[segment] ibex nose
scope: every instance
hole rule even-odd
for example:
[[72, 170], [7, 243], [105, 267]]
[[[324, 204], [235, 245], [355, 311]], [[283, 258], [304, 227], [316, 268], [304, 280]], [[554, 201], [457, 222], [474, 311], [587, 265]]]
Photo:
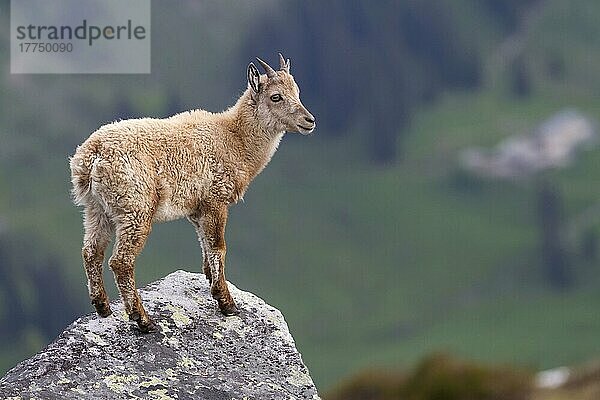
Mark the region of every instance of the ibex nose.
[[312, 116], [307, 116], [305, 117], [305, 121], [311, 124], [315, 123], [315, 120], [313, 116], [311, 115]]

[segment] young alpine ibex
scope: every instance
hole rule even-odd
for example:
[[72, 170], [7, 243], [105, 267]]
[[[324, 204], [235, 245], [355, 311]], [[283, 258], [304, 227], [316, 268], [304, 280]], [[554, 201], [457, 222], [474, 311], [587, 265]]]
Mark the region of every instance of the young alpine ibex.
[[104, 252], [114, 231], [116, 240], [109, 262], [128, 315], [145, 333], [156, 327], [145, 310], [136, 289], [134, 274], [135, 259], [141, 251], [154, 223], [186, 217], [195, 227], [202, 248], [204, 273], [211, 284], [211, 292], [223, 314], [232, 315], [239, 312], [227, 286], [224, 272], [226, 248], [225, 229], [229, 205], [238, 201], [243, 195], [250, 183], [268, 164], [286, 130], [309, 135], [315, 129], [315, 119], [299, 99], [299, 89], [290, 72], [290, 62], [280, 54], [280, 70], [276, 71], [265, 62], [256, 58], [267, 74], [261, 75], [252, 62], [247, 69], [248, 87], [234, 106], [219, 114], [197, 109], [164, 119], [147, 118], [124, 120], [102, 126], [78, 147], [70, 163], [74, 202], [84, 207], [84, 236], [82, 254], [91, 301], [100, 316], [105, 317], [111, 314], [103, 279]]

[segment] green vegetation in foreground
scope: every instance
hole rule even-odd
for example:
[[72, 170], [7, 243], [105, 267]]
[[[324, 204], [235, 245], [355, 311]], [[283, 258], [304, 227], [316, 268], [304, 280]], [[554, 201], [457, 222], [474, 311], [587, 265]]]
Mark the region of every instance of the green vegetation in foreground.
[[568, 368], [569, 374], [564, 383], [558, 387], [539, 387], [539, 378], [531, 370], [512, 366], [468, 361], [443, 353], [437, 353], [426, 357], [415, 366], [403, 372], [396, 370], [368, 369], [343, 380], [334, 388], [323, 395], [326, 400], [396, 400], [400, 399], [411, 400], [462, 400], [466, 399], [477, 400], [597, 400], [600, 388], [598, 378], [600, 370], [598, 361]]

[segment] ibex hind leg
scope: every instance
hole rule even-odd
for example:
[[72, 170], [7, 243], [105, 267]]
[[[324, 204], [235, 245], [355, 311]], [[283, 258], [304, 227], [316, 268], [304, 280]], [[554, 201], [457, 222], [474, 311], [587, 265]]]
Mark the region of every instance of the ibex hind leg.
[[103, 271], [104, 253], [110, 241], [110, 238], [114, 228], [111, 222], [100, 205], [95, 203], [91, 203], [86, 205], [84, 212], [84, 238], [82, 250], [82, 256], [85, 270], [87, 277], [89, 294], [91, 302], [100, 316], [105, 317], [109, 316], [112, 312], [109, 305], [109, 300], [104, 286], [103, 277]]
[[148, 332], [156, 330], [156, 326], [150, 318], [144, 308], [136, 287], [134, 274], [135, 260], [141, 251], [150, 232], [151, 228], [151, 216], [140, 213], [136, 213], [134, 217], [123, 217], [120, 221], [116, 222], [116, 241], [109, 264], [114, 274], [116, 284], [120, 292], [125, 308], [130, 320], [135, 321], [142, 332]]

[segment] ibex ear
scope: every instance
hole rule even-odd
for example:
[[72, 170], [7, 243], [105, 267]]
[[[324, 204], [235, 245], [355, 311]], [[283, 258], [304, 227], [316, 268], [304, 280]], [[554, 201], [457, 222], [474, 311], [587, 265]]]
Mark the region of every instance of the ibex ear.
[[289, 75], [290, 71], [290, 59], [287, 59], [287, 61], [281, 53], [279, 53], [280, 67], [280, 69], [288, 73]]
[[251, 88], [255, 93], [259, 93], [260, 89], [260, 74], [256, 66], [251, 62], [248, 66], [247, 73], [247, 77], [248, 83]]

